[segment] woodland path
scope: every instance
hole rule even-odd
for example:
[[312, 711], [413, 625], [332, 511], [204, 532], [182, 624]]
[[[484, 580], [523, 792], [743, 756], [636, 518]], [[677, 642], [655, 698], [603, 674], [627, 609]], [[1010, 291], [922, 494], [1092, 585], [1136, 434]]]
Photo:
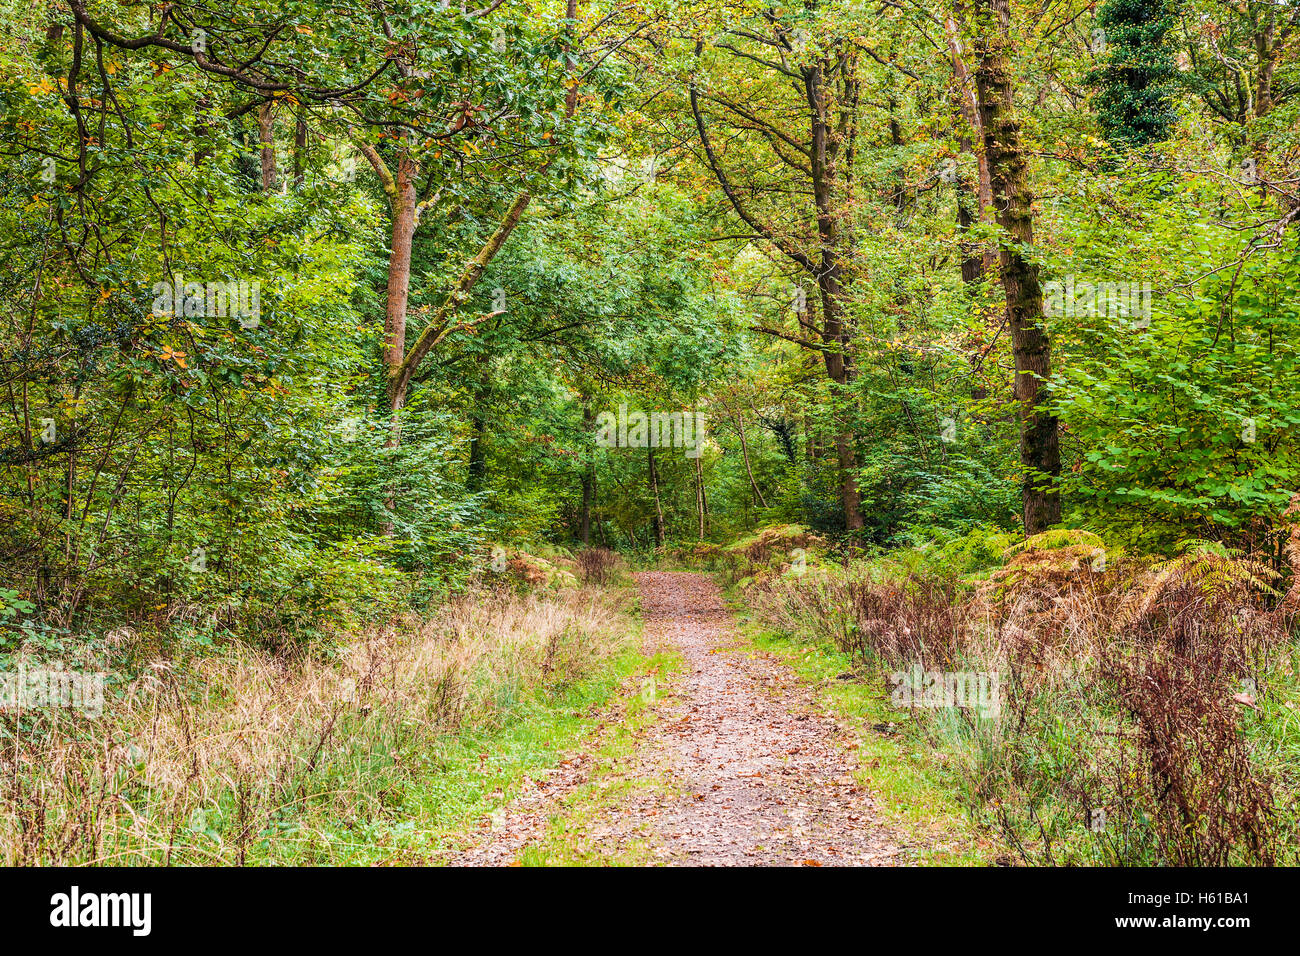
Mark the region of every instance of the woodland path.
[[[616, 806], [605, 806], [579, 826], [585, 856], [595, 860], [624, 858], [630, 845], [648, 848], [649, 862], [684, 865], [886, 865], [909, 862], [896, 836], [878, 821], [871, 796], [854, 780], [853, 742], [785, 664], [738, 639], [716, 584], [708, 575], [679, 572], [646, 572], [636, 575], [645, 610], [645, 650], [677, 652], [684, 660], [654, 721], [637, 731], [636, 747], [617, 772], [624, 781], [656, 780], [657, 786], [628, 788]], [[585, 753], [572, 756], [544, 780], [530, 782], [521, 796], [502, 810], [485, 839], [452, 861], [470, 865], [510, 865], [547, 830], [566, 797], [590, 779], [596, 759]]]

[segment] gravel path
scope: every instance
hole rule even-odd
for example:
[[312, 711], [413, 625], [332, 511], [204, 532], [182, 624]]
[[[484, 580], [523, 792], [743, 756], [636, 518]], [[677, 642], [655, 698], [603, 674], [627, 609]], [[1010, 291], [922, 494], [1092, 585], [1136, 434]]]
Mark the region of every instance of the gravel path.
[[[664, 863], [691, 865], [888, 865], [908, 862], [896, 836], [877, 821], [870, 795], [853, 781], [852, 742], [785, 664], [738, 641], [715, 582], [705, 574], [648, 571], [637, 575], [646, 616], [646, 650], [672, 649], [682, 654], [686, 665], [660, 709], [660, 718], [646, 729], [630, 766], [619, 768], [624, 779], [656, 779], [666, 785], [632, 791], [624, 803], [589, 826], [581, 839], [597, 857], [617, 855], [633, 841]], [[564, 796], [589, 778], [595, 760], [579, 753], [508, 806], [487, 839], [453, 861], [471, 866], [514, 863], [523, 847], [539, 839]]]

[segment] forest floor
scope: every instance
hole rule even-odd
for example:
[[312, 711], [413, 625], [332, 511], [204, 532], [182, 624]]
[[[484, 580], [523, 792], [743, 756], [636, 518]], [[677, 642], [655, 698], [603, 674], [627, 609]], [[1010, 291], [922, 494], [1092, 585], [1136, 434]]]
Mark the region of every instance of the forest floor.
[[881, 817], [871, 794], [858, 782], [855, 739], [788, 664], [742, 637], [710, 576], [683, 572], [646, 572], [636, 575], [645, 616], [644, 652], [667, 664], [661, 678], [629, 683], [594, 735], [550, 773], [525, 782], [521, 794], [494, 813], [468, 847], [449, 861], [460, 865], [516, 865], [570, 863], [646, 863], [700, 865], [888, 865], [912, 863], [915, 855]]

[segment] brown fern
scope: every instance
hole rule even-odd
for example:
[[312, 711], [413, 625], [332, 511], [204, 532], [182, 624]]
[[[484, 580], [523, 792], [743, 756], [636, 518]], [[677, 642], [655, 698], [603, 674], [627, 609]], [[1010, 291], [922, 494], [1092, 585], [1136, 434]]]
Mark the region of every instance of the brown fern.
[[1180, 546], [1183, 553], [1176, 557], [1153, 565], [1143, 584], [1128, 596], [1119, 609], [1119, 622], [1123, 624], [1148, 617], [1160, 601], [1173, 591], [1183, 587], [1196, 589], [1210, 605], [1235, 598], [1243, 600], [1261, 594], [1276, 597], [1279, 592], [1268, 583], [1280, 577], [1276, 572], [1261, 562], [1245, 557], [1241, 552], [1211, 541], [1190, 538]]

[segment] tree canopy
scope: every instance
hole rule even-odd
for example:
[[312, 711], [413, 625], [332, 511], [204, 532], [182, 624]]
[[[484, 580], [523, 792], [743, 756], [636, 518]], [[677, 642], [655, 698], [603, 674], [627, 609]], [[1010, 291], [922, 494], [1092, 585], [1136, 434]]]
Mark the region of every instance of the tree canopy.
[[[492, 562], [494, 549], [546, 542], [637, 550], [731, 538], [765, 523], [799, 523], [857, 549], [968, 533], [1087, 527], [1159, 551], [1196, 537], [1281, 555], [1281, 513], [1300, 486], [1299, 5], [1281, 0], [1059, 0], [892, 0], [774, 6], [742, 0], [553, 3], [272, 0], [229, 5], [63, 0], [39, 7], [2, 0], [0, 148], [8, 162], [1, 181], [0, 610], [53, 633], [85, 621], [208, 615], [230, 632], [276, 643], [308, 638], [341, 621], [431, 599]], [[598, 439], [601, 413], [631, 424]]]

